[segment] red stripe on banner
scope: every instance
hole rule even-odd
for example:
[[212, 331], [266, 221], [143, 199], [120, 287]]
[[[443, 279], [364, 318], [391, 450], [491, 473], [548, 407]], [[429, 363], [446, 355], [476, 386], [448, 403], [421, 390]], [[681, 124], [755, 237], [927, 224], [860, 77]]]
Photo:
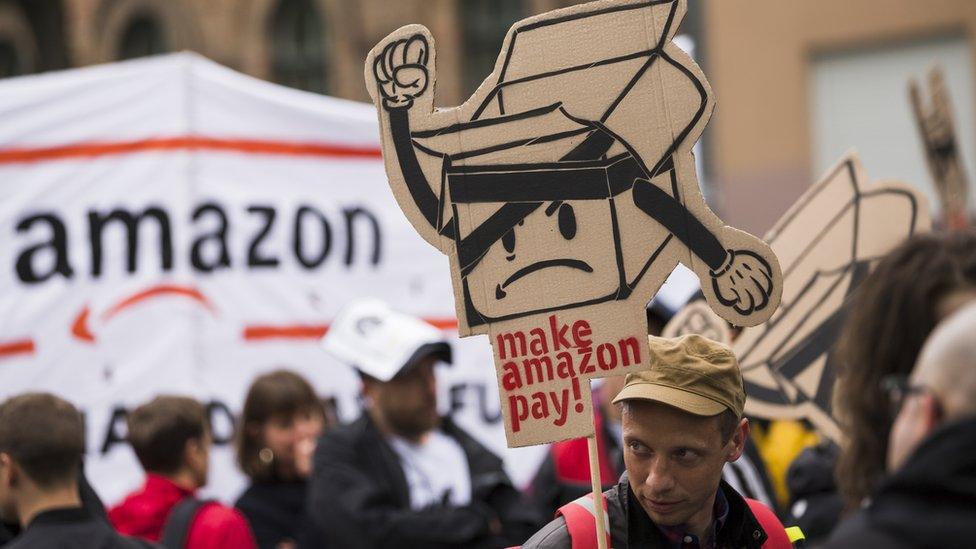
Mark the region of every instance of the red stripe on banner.
[[456, 330], [458, 327], [458, 322], [456, 318], [428, 318], [424, 320], [440, 330]]
[[22, 354], [31, 354], [36, 351], [35, 342], [31, 339], [25, 339], [6, 342], [0, 342], [0, 358]]
[[166, 138], [154, 138], [130, 141], [110, 142], [93, 142], [47, 147], [0, 149], [0, 164], [11, 163], [27, 163], [65, 159], [139, 153], [137, 152], [168, 150], [208, 150], [242, 152], [256, 154], [314, 156], [342, 158], [358, 158], [381, 159], [382, 155], [379, 148], [350, 146], [346, 145], [310, 142], [298, 142], [240, 139], [226, 139], [196, 136], [182, 136]]
[[122, 311], [143, 301], [161, 296], [184, 296], [200, 303], [209, 310], [214, 311], [214, 307], [210, 302], [200, 291], [195, 288], [186, 286], [166, 285], [159, 285], [139, 292], [121, 301], [105, 312], [102, 317], [104, 320], [108, 320]]
[[254, 325], [245, 327], [243, 334], [244, 339], [251, 341], [255, 340], [278, 339], [318, 339], [324, 336], [328, 329], [328, 325], [281, 325], [277, 326], [269, 325]]
[[[321, 339], [329, 329], [329, 324], [310, 325], [306, 324], [296, 324], [294, 325], [253, 325], [245, 327], [243, 333], [243, 339], [250, 341], [276, 339]], [[458, 323], [455, 318], [425, 318], [426, 322], [441, 330], [457, 329]]]

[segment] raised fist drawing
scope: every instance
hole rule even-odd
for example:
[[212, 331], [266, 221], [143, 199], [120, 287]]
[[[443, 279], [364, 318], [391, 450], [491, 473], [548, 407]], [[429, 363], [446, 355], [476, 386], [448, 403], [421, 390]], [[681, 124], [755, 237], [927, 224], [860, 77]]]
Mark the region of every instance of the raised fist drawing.
[[722, 267], [711, 272], [713, 289], [719, 301], [724, 305], [732, 308], [740, 314], [747, 315], [766, 308], [773, 289], [772, 270], [767, 261], [756, 253], [748, 250], [727, 250], [728, 254]]
[[426, 90], [429, 82], [428, 73], [429, 47], [426, 37], [420, 34], [416, 34], [408, 38], [396, 40], [388, 44], [374, 60], [373, 71], [379, 87], [385, 109], [412, 107], [414, 98], [421, 96]]

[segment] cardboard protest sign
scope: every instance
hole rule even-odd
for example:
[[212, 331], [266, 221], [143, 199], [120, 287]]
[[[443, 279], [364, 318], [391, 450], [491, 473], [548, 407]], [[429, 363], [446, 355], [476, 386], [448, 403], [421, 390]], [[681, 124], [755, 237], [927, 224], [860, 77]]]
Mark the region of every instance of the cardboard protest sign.
[[593, 429], [587, 380], [647, 368], [645, 305], [680, 261], [701, 278], [706, 300], [721, 316], [738, 325], [759, 325], [776, 309], [781, 293], [781, 273], [776, 259], [765, 242], [725, 224], [706, 206], [698, 185], [692, 149], [715, 104], [702, 70], [671, 41], [686, 9], [685, 1], [607, 0], [550, 12], [516, 23], [506, 36], [494, 70], [462, 106], [434, 111], [435, 53], [433, 37], [422, 25], [405, 26], [384, 39], [368, 55], [365, 68], [366, 84], [379, 112], [383, 153], [392, 191], [417, 233], [449, 257], [461, 335], [487, 334], [492, 342], [509, 445], [520, 446], [590, 435]]
[[956, 137], [952, 105], [942, 70], [934, 67], [930, 72], [928, 84], [931, 100], [923, 102], [921, 90], [917, 82], [913, 78], [909, 83], [909, 94], [916, 121], [925, 152], [926, 161], [941, 203], [942, 214], [947, 226], [951, 228], [964, 228], [968, 226], [967, 204], [968, 200], [968, 180], [959, 153], [958, 141]]
[[665, 337], [672, 338], [690, 334], [697, 334], [718, 342], [728, 345], [732, 343], [732, 335], [729, 325], [711, 309], [704, 300], [699, 299], [689, 303], [684, 307], [665, 325], [661, 335]]
[[732, 346], [740, 363], [748, 397], [745, 410], [747, 415], [769, 418], [807, 418], [825, 436], [838, 441], [840, 432], [831, 414], [831, 400], [835, 369], [832, 350], [841, 330], [851, 295], [871, 269], [873, 263], [906, 238], [930, 228], [927, 200], [921, 192], [906, 184], [890, 182], [868, 184], [857, 156], [851, 153], [828, 173], [825, 178], [808, 190], [777, 223], [766, 238], [782, 264], [784, 275], [782, 305], [765, 325], [744, 329]]

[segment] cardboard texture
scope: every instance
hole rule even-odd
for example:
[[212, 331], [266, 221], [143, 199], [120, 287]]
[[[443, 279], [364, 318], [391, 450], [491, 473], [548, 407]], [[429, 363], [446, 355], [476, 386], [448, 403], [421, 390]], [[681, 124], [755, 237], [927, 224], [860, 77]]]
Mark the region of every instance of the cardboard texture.
[[928, 168], [941, 203], [941, 210], [946, 226], [957, 229], [969, 226], [967, 209], [968, 199], [968, 180], [959, 153], [958, 141], [956, 137], [952, 105], [941, 68], [936, 67], [930, 70], [928, 84], [930, 99], [923, 101], [919, 84], [912, 78], [909, 83], [909, 95], [926, 158]]
[[772, 229], [766, 239], [781, 262], [784, 275], [782, 305], [765, 325], [744, 329], [732, 346], [740, 363], [747, 393], [746, 414], [753, 417], [807, 419], [824, 435], [837, 442], [840, 432], [830, 410], [835, 368], [832, 350], [842, 328], [850, 297], [877, 260], [910, 235], [929, 230], [931, 224], [927, 201], [923, 193], [906, 184], [891, 182], [868, 184], [856, 154], [851, 153], [803, 195]]
[[731, 330], [727, 322], [716, 314], [704, 300], [698, 299], [689, 303], [678, 312], [664, 327], [661, 336], [669, 338], [673, 338], [691, 334], [697, 334], [726, 345], [731, 345], [732, 339]]
[[645, 305], [679, 261], [702, 278], [706, 300], [721, 316], [739, 325], [758, 325], [773, 313], [781, 295], [781, 273], [775, 257], [762, 240], [723, 224], [706, 206], [697, 181], [692, 150], [715, 105], [701, 68], [671, 42], [686, 8], [684, 1], [613, 0], [589, 3], [536, 16], [515, 24], [508, 32], [492, 73], [461, 107], [434, 110], [435, 52], [433, 37], [422, 25], [405, 26], [384, 39], [366, 57], [366, 84], [379, 112], [384, 157], [392, 191], [406, 216], [422, 237], [449, 257], [461, 335], [488, 334], [492, 342], [509, 445], [520, 446], [590, 435], [593, 431], [588, 379], [647, 368]]

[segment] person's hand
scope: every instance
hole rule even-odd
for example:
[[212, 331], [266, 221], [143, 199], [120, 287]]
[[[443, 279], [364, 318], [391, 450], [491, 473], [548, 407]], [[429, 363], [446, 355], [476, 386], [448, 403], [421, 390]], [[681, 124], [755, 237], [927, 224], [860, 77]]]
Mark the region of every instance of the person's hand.
[[316, 438], [302, 438], [295, 443], [295, 469], [297, 474], [302, 478], [308, 478], [312, 471], [313, 458], [316, 446]]
[[728, 250], [728, 255], [723, 266], [711, 273], [713, 289], [722, 305], [733, 308], [738, 314], [747, 315], [765, 308], [773, 291], [772, 272], [768, 263], [756, 253], [748, 250]]
[[411, 107], [414, 99], [422, 95], [428, 87], [428, 73], [429, 47], [426, 37], [420, 34], [415, 34], [409, 38], [396, 40], [387, 45], [374, 60], [373, 70], [386, 109]]

